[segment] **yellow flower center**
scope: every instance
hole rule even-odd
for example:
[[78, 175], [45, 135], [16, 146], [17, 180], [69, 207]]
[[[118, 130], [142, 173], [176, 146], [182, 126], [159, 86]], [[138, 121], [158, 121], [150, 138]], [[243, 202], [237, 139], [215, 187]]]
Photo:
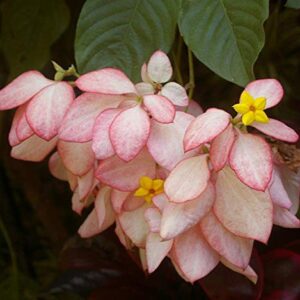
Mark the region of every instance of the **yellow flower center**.
[[266, 98], [262, 97], [259, 97], [255, 99], [254, 99], [245, 89], [241, 95], [239, 104], [237, 104], [233, 105], [234, 110], [238, 113], [242, 115], [242, 122], [245, 126], [250, 125], [255, 121], [262, 123], [266, 123], [270, 120], [264, 111], [266, 104]]
[[142, 176], [140, 179], [140, 187], [135, 191], [134, 196], [139, 197], [143, 197], [147, 203], [151, 203], [153, 197], [161, 193], [163, 193], [164, 189], [163, 190], [164, 181], [160, 179], [151, 179], [150, 177], [146, 176]]

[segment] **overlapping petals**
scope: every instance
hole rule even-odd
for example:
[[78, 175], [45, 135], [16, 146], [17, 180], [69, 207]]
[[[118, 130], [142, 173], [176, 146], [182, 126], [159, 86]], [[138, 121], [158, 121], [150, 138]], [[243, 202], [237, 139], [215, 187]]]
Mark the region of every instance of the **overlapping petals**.
[[266, 243], [270, 234], [272, 226], [272, 217], [273, 209], [272, 202], [268, 193], [254, 190], [243, 184], [229, 167], [226, 167], [218, 173], [216, 184], [216, 200], [214, 206], [214, 211], [217, 217], [228, 230], [239, 236], [258, 240]]
[[271, 179], [272, 169], [272, 158], [271, 149], [269, 145], [260, 137], [252, 134], [244, 134], [239, 132], [230, 152], [229, 158], [229, 162], [232, 168], [243, 183], [247, 184], [250, 187], [257, 190], [264, 191], [268, 184]]
[[162, 124], [154, 120], [151, 124], [151, 128], [150, 135], [147, 142], [147, 146], [150, 153], [157, 163], [161, 166], [171, 171], [175, 166], [177, 164], [185, 158], [190, 157], [194, 155], [199, 152], [196, 150], [192, 150], [185, 153], [184, 148], [182, 141], [186, 130], [189, 125], [195, 118], [190, 114], [178, 111], [175, 116], [173, 123], [167, 124]]
[[73, 89], [67, 82], [59, 82], [47, 79], [42, 74], [37, 71], [29, 71], [20, 75], [0, 91], [0, 109], [4, 110], [18, 107], [15, 114], [9, 136], [9, 141], [12, 147], [11, 155], [16, 159], [33, 161], [41, 161], [54, 149], [58, 140], [57, 136], [61, 125], [65, 116], [75, 97]]
[[281, 122], [268, 117], [264, 110], [279, 103], [283, 96], [283, 90], [279, 82], [273, 79], [256, 80], [248, 84], [242, 93], [238, 104], [234, 105], [237, 115], [234, 119], [224, 110], [211, 108], [204, 112], [196, 102], [189, 100], [184, 87], [172, 81], [172, 66], [166, 54], [158, 49], [141, 68], [142, 82], [135, 84], [119, 69], [106, 68], [81, 75], [74, 84], [83, 92], [75, 98], [72, 84], [64, 81], [54, 81], [47, 79], [38, 71], [29, 71], [21, 75], [0, 91], [0, 109], [17, 108], [9, 135], [9, 141], [12, 147], [11, 155], [15, 158], [32, 161], [40, 161], [52, 152], [49, 161], [49, 169], [53, 176], [68, 183], [72, 192], [72, 208], [79, 216], [86, 208], [89, 212], [78, 231], [81, 237], [87, 238], [98, 234], [114, 224], [116, 233], [123, 245], [128, 249], [137, 248], [144, 270], [150, 273], [155, 271], [164, 259], [168, 257], [182, 278], [192, 283], [207, 275], [220, 263], [256, 282], [257, 276], [249, 264], [254, 242], [268, 243], [273, 224], [288, 228], [300, 228], [300, 221], [296, 215], [299, 208], [300, 171], [290, 169], [284, 164], [276, 145], [255, 132], [247, 131], [250, 126], [273, 138], [287, 142], [297, 142], [298, 136], [296, 132]]
[[44, 88], [52, 84], [53, 82], [43, 76], [40, 72], [36, 71], [29, 71], [24, 73], [19, 76], [0, 91], [0, 109], [3, 110], [11, 109], [19, 106], [29, 101], [33, 97], [40, 91]]
[[95, 125], [95, 122], [100, 113], [107, 109], [112, 109], [117, 107], [126, 97], [121, 96], [100, 94], [94, 93], [84, 93], [75, 99], [63, 121], [61, 128], [60, 126], [59, 136], [61, 140], [72, 142], [86, 142], [92, 140], [93, 136], [93, 129]]
[[213, 140], [216, 137], [227, 127], [230, 121], [230, 115], [224, 111], [217, 109], [213, 108], [208, 110], [195, 119], [190, 125], [187, 129], [184, 139], [184, 146], [186, 151], [197, 148], [198, 147]]
[[[129, 161], [135, 158], [146, 144], [148, 140], [151, 129], [151, 122], [155, 121], [164, 124], [168, 124], [173, 122], [175, 117], [175, 105], [180, 106], [188, 106], [188, 98], [185, 89], [175, 82], [171, 82], [162, 87], [162, 83], [168, 82], [172, 75], [172, 68], [169, 60], [166, 54], [160, 51], [156, 51], [151, 57], [148, 64], [142, 67], [142, 78], [144, 82], [139, 83], [135, 86], [130, 80], [122, 71], [111, 68], [107, 68], [82, 75], [76, 82], [76, 86], [83, 91], [87, 93], [86, 97], [91, 98], [91, 94], [99, 95], [94, 97], [94, 101], [88, 100], [84, 102], [90, 102], [83, 105], [84, 99], [78, 99], [66, 117], [66, 121], [59, 136], [66, 141], [81, 142], [87, 141], [94, 138], [97, 140], [105, 136], [107, 153], [99, 153], [100, 151], [96, 141], [93, 146], [97, 153], [98, 158], [106, 157], [115, 153], [124, 161]], [[114, 115], [110, 114], [110, 119], [108, 123], [103, 120], [99, 122], [99, 114], [106, 109], [117, 108], [123, 110], [118, 114]], [[74, 120], [80, 109], [87, 105], [90, 105], [80, 115], [77, 119], [79, 122], [75, 123]], [[105, 98], [110, 97], [112, 102], [110, 107], [105, 107]], [[83, 125], [83, 132], [79, 135], [74, 134]], [[103, 126], [110, 132], [107, 136], [103, 131]], [[97, 130], [92, 130], [96, 125], [97, 118]], [[103, 94], [109, 94], [110, 96], [103, 96]], [[117, 99], [114, 99], [112, 95], [115, 95]], [[98, 128], [100, 132], [98, 135]]]
[[207, 155], [201, 155], [199, 156], [192, 157], [184, 160], [179, 163], [170, 174], [165, 183], [165, 189], [166, 193], [170, 199], [174, 202], [179, 203], [196, 198], [204, 191], [208, 183], [210, 175], [208, 164]]

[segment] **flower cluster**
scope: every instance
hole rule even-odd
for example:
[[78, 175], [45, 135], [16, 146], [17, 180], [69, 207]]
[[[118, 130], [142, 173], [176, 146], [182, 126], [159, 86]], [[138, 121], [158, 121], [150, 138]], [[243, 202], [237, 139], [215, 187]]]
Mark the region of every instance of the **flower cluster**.
[[[39, 161], [52, 152], [49, 162], [50, 171], [55, 177], [68, 182], [73, 192], [72, 209], [79, 214], [86, 208], [90, 209], [89, 215], [79, 229], [81, 237], [92, 237], [114, 224], [116, 233], [126, 248], [138, 247], [143, 268], [150, 273], [157, 268], [165, 257], [169, 257], [177, 271], [186, 281], [193, 282], [205, 276], [220, 263], [256, 282], [257, 276], [249, 264], [254, 241], [267, 243], [273, 224], [291, 228], [300, 228], [300, 222], [295, 215], [299, 206], [300, 172], [290, 169], [283, 163], [270, 138], [292, 143], [299, 139], [295, 131], [279, 121], [269, 118], [264, 111], [280, 102], [283, 96], [283, 89], [276, 79], [261, 79], [249, 83], [241, 95], [239, 103], [233, 106], [237, 114], [234, 118], [223, 110], [212, 108], [204, 112], [196, 102], [189, 100], [184, 88], [175, 82], [169, 82], [172, 77], [172, 66], [166, 54], [157, 50], [141, 69], [142, 82], [135, 84], [121, 71], [113, 68], [106, 68], [81, 75], [72, 85], [62, 80], [64, 74], [61, 68], [55, 81], [47, 79], [37, 71], [29, 71], [21, 75], [0, 91], [0, 110], [17, 108], [9, 135], [9, 141], [12, 147], [11, 155], [17, 159]], [[75, 99], [74, 86], [82, 92]], [[253, 126], [253, 130], [248, 133], [248, 126]], [[257, 130], [265, 135], [258, 134]]]

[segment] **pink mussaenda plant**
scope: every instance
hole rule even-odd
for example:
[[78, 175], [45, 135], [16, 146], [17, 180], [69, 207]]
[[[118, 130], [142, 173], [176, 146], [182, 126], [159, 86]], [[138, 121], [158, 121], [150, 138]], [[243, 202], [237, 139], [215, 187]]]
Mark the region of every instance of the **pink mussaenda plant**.
[[74, 91], [70, 84], [66, 82], [50, 80], [46, 78], [38, 71], [28, 71], [19, 76], [0, 91], [0, 110], [4, 110], [17, 108], [9, 135], [9, 140], [10, 144], [13, 148], [11, 154], [14, 158], [33, 161], [40, 161], [44, 159], [55, 146], [57, 142], [57, 135], [65, 115], [74, 99]]
[[73, 194], [72, 209], [80, 215], [86, 207], [91, 207], [90, 213], [79, 229], [79, 234], [85, 238], [98, 234], [115, 223], [117, 236], [126, 248], [138, 247], [144, 270], [150, 273], [156, 270], [165, 257], [169, 257], [179, 274], [187, 281], [193, 282], [207, 275], [220, 263], [256, 282], [258, 276], [249, 264], [254, 241], [267, 242], [274, 224], [289, 228], [300, 228], [300, 221], [295, 215], [299, 207], [300, 173], [289, 169], [278, 157], [274, 144], [270, 144], [262, 135], [247, 132], [248, 125], [273, 138], [287, 142], [297, 142], [298, 136], [295, 131], [279, 121], [268, 118], [264, 110], [278, 104], [283, 96], [283, 90], [279, 82], [273, 79], [261, 79], [249, 83], [241, 95], [239, 103], [233, 106], [237, 113], [236, 118], [221, 109], [211, 108], [204, 113], [195, 102], [190, 102], [184, 88], [175, 82], [169, 82], [172, 76], [172, 66], [166, 54], [157, 50], [141, 68], [142, 83], [133, 84], [123, 72], [117, 69], [107, 68], [81, 75], [74, 84], [83, 92], [75, 98], [72, 84], [60, 80], [65, 76], [58, 76], [55, 81], [47, 79], [39, 72], [29, 71], [21, 75], [0, 91], [0, 110], [17, 108], [9, 136], [13, 157], [25, 160], [40, 161], [56, 148], [49, 161], [50, 172], [59, 179], [68, 181]]
[[[94, 147], [97, 148], [97, 140], [101, 141], [104, 134], [102, 130], [106, 131], [109, 126], [109, 139], [107, 139], [108, 157], [115, 152], [122, 160], [129, 161], [134, 158], [147, 143], [151, 130], [151, 120], [167, 124], [173, 122], [175, 115], [175, 105], [180, 106], [188, 106], [188, 98], [184, 89], [177, 84], [173, 83], [168, 83], [162, 87], [162, 83], [168, 81], [172, 75], [172, 68], [168, 57], [162, 51], [157, 51], [151, 57], [147, 66], [142, 67], [143, 77], [150, 78], [151, 83], [142, 83], [148, 87], [147, 93], [142, 89], [140, 84], [134, 85], [124, 73], [117, 69], [109, 68], [91, 72], [79, 77], [76, 82], [79, 89], [86, 92], [119, 95], [126, 95], [118, 110], [112, 110], [103, 113], [97, 117], [98, 130], [95, 134], [95, 143]], [[151, 119], [149, 117], [150, 113]]]

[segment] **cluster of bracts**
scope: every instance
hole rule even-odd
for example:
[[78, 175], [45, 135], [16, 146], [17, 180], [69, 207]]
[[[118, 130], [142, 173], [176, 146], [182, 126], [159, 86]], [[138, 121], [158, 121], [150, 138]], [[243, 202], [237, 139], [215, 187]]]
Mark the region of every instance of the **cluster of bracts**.
[[[143, 268], [151, 274], [166, 256], [170, 258], [177, 271], [186, 281], [193, 282], [203, 277], [221, 263], [256, 282], [257, 276], [249, 264], [254, 240], [267, 243], [273, 224], [293, 228], [300, 228], [300, 222], [295, 215], [299, 204], [300, 173], [287, 167], [283, 162], [272, 139], [292, 143], [298, 140], [298, 133], [281, 122], [267, 117], [264, 110], [278, 104], [283, 96], [283, 88], [276, 79], [261, 79], [249, 83], [241, 95], [239, 103], [233, 106], [238, 114], [233, 118], [225, 111], [215, 108], [208, 109], [204, 114], [199, 105], [188, 98], [185, 88], [174, 82], [169, 82], [172, 76], [172, 67], [166, 54], [157, 50], [141, 69], [142, 82], [134, 85], [122, 71], [112, 68], [105, 68], [82, 75], [74, 82], [48, 80], [38, 71], [29, 71], [19, 76], [0, 91], [0, 110], [17, 108], [9, 135], [9, 141], [12, 148], [11, 154], [14, 158], [31, 161], [40, 161], [50, 154], [49, 167], [52, 174], [59, 179], [68, 181], [73, 192], [72, 209], [79, 214], [87, 207], [91, 212], [79, 229], [79, 234], [86, 238], [98, 234], [115, 223], [115, 231], [125, 248], [138, 247]], [[74, 88], [81, 94], [76, 98]], [[248, 134], [248, 126], [253, 126], [252, 131]]]

